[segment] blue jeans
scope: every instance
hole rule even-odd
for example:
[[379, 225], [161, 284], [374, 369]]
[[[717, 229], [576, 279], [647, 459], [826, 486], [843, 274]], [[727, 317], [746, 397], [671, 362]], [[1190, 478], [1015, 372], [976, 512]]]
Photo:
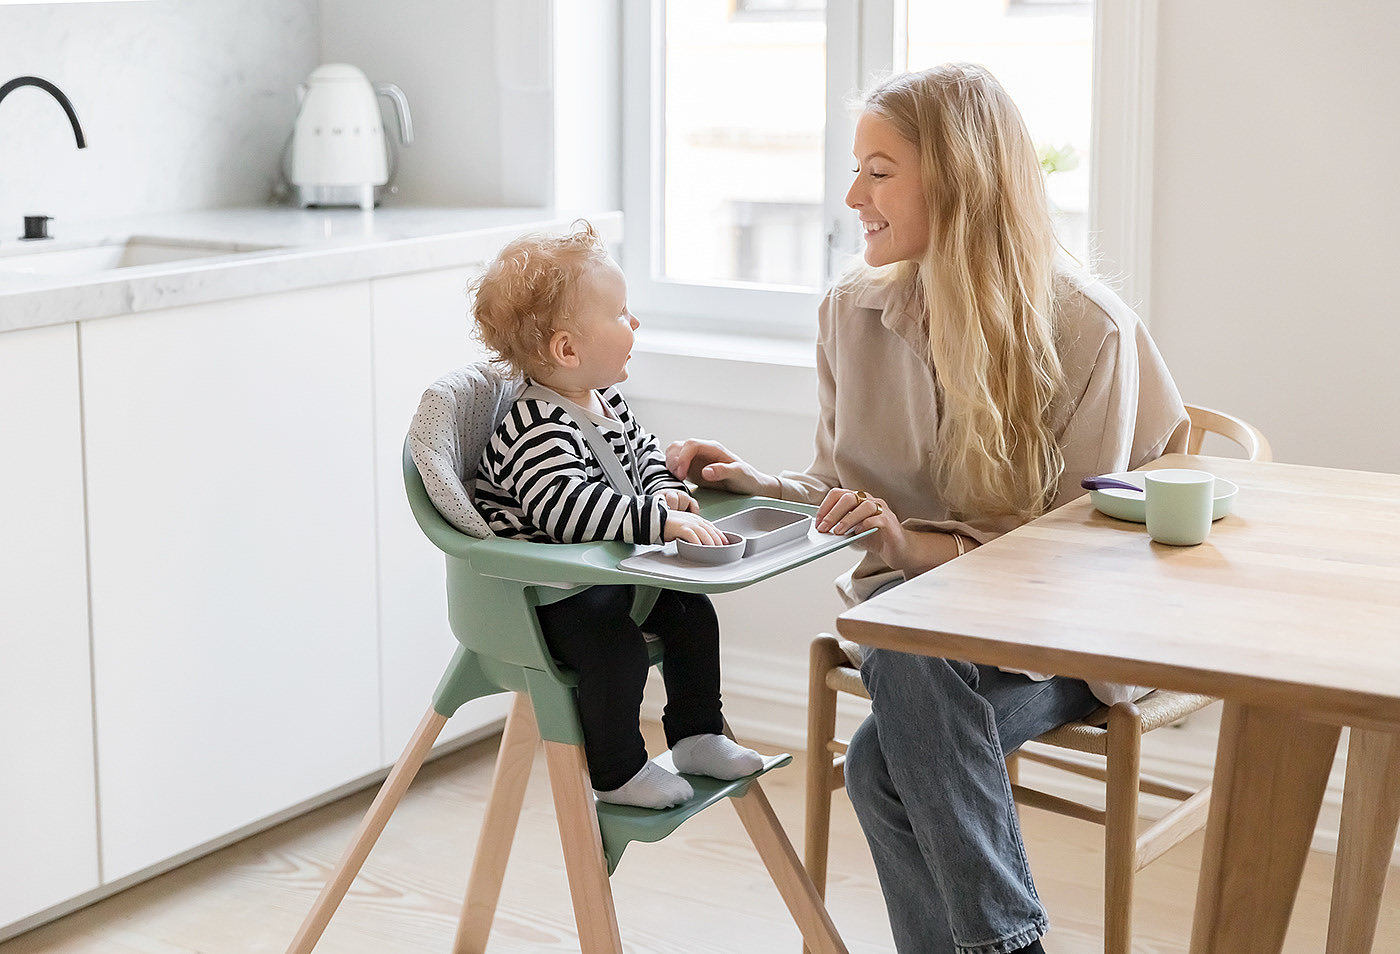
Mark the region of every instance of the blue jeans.
[[1082, 680], [1059, 677], [1040, 682], [990, 667], [884, 650], [868, 650], [860, 672], [872, 699], [872, 714], [852, 736], [845, 764], [846, 786], [873, 855], [887, 907], [897, 951], [906, 954], [1005, 954], [1030, 944], [1047, 932], [1048, 920], [1033, 886], [1003, 756], [1041, 733], [1089, 713], [1099, 704]]

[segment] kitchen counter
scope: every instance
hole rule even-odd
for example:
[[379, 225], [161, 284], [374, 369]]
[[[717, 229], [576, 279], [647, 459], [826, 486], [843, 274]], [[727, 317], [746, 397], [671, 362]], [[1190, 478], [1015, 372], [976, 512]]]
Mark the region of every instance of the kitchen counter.
[[[135, 217], [86, 224], [56, 223], [56, 238], [42, 243], [43, 252], [143, 237], [225, 245], [228, 253], [65, 275], [20, 274], [0, 270], [0, 332], [10, 331], [438, 269], [487, 259], [508, 239], [523, 231], [564, 229], [580, 215], [541, 208], [381, 208], [368, 213], [353, 209], [305, 210], [282, 207], [255, 207]], [[582, 212], [609, 243], [622, 237], [621, 212]], [[0, 241], [0, 262], [34, 249], [33, 244], [13, 239]]]

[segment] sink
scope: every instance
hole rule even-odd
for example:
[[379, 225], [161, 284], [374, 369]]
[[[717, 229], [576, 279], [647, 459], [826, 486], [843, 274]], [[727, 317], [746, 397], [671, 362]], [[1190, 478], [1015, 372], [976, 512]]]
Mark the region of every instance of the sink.
[[13, 250], [0, 249], [0, 273], [45, 276], [72, 276], [117, 269], [274, 250], [279, 247], [225, 242], [146, 236], [133, 236], [91, 243], [55, 242], [38, 242]]

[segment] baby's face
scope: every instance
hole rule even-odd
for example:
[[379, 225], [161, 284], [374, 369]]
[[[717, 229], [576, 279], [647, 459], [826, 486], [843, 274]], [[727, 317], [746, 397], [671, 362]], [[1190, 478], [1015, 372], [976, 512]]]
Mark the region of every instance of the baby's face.
[[578, 370], [587, 387], [597, 389], [608, 387], [626, 380], [635, 331], [639, 323], [628, 310], [625, 278], [616, 264], [609, 260], [592, 266], [582, 274], [570, 311], [573, 324], [577, 333], [576, 348], [580, 362]]

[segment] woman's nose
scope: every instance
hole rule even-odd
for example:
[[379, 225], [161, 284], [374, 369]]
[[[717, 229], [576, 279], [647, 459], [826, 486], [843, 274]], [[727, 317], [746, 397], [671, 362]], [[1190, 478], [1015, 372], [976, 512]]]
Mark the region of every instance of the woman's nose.
[[862, 195], [857, 191], [861, 181], [857, 178], [852, 183], [845, 197], [845, 204], [852, 209], [858, 209], [863, 204]]

